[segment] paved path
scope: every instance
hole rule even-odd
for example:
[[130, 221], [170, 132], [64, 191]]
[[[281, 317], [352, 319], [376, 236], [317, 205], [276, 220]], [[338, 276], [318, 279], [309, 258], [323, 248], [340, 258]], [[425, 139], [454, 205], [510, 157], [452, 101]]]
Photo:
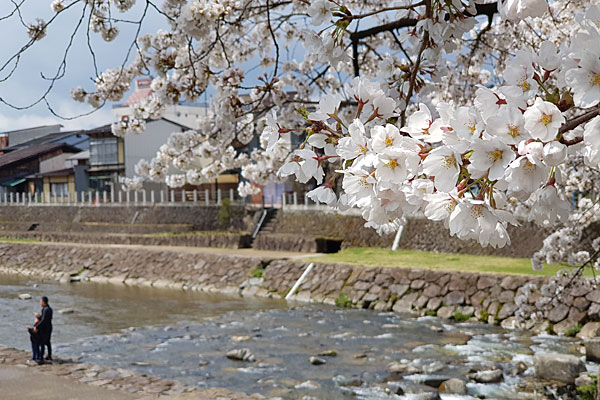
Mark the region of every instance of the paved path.
[[88, 400], [129, 400], [150, 399], [153, 397], [144, 397], [137, 395], [114, 391], [88, 385], [71, 380], [63, 377], [51, 375], [36, 371], [29, 368], [14, 366], [0, 365], [0, 386], [1, 390], [0, 397], [3, 400], [79, 400], [83, 399]]
[[[280, 251], [260, 250], [249, 248], [238, 249], [224, 248], [201, 247], [181, 246], [138, 245], [114, 244], [96, 244], [65, 242], [51, 242], [44, 241], [40, 242], [16, 242], [20, 244], [58, 246], [84, 247], [122, 249], [141, 249], [160, 252], [161, 251], [169, 251], [193, 254], [207, 254], [224, 255], [242, 257], [251, 257], [271, 259], [297, 259], [322, 255], [321, 253], [307, 253]], [[0, 243], [16, 243], [13, 241], [4, 241], [0, 240]]]

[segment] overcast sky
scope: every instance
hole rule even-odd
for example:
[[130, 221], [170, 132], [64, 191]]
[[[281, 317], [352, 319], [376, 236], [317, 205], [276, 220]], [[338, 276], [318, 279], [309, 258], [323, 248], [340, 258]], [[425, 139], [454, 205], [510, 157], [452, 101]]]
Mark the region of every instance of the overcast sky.
[[[64, 11], [48, 28], [47, 35], [24, 53], [14, 74], [8, 80], [0, 82], [0, 98], [11, 104], [22, 107], [38, 99], [48, 87], [48, 82], [41, 75], [54, 76], [61, 62], [70, 37], [76, 26], [82, 13], [82, 4], [77, 4], [71, 9]], [[86, 22], [84, 21], [75, 37], [67, 59], [67, 69], [64, 78], [57, 82], [49, 98], [51, 106], [60, 114], [66, 117], [72, 117], [92, 110], [90, 106], [72, 101], [68, 91], [73, 87], [82, 86], [86, 89], [93, 90], [92, 80], [95, 75], [92, 58], [87, 47]], [[4, 104], [0, 104], [0, 131], [5, 131], [42, 125], [61, 123], [68, 129], [90, 128], [112, 122], [111, 104], [91, 115], [67, 121], [58, 119], [49, 112], [43, 103], [26, 110], [15, 110]], [[114, 42], [107, 44], [96, 34], [91, 33], [92, 43], [100, 71], [121, 65], [135, 32], [134, 26], [120, 24], [121, 33]], [[0, 21], [0, 32], [3, 42], [0, 52], [0, 66], [4, 63], [28, 42], [27, 32], [16, 13], [13, 17]], [[51, 0], [26, 0], [21, 8], [22, 19], [27, 23], [34, 22], [37, 17], [48, 21], [53, 14], [50, 8]], [[163, 22], [160, 16], [150, 11], [141, 32], [156, 32]], [[125, 17], [129, 20], [139, 19], [145, 2], [139, 2]], [[13, 10], [9, 1], [0, 1], [0, 15], [5, 16]], [[0, 73], [0, 80], [4, 80], [14, 65], [12, 62], [7, 68]]]

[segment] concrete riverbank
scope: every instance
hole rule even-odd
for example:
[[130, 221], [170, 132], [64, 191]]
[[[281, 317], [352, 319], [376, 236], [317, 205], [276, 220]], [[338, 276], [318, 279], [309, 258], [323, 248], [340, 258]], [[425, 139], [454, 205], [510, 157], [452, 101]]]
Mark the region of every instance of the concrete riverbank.
[[[65, 282], [81, 282], [86, 281], [167, 288], [280, 298], [284, 297], [308, 264], [301, 253], [201, 248], [127, 245], [98, 245], [59, 243], [6, 243], [0, 243], [0, 272], [33, 276], [39, 279], [53, 279]], [[314, 269], [292, 299], [299, 301], [324, 303], [347, 307], [367, 308], [450, 318], [473, 319], [510, 328], [518, 327], [514, 316], [517, 309], [514, 298], [520, 294], [525, 284], [532, 283], [539, 289], [547, 278], [527, 276], [478, 274], [461, 272], [407, 269], [399, 267], [367, 267], [316, 262]], [[543, 323], [526, 323], [525, 328], [561, 334], [590, 322], [600, 320], [600, 290], [580, 288], [575, 296], [545, 314]], [[581, 331], [587, 332], [593, 329], [593, 325]]]

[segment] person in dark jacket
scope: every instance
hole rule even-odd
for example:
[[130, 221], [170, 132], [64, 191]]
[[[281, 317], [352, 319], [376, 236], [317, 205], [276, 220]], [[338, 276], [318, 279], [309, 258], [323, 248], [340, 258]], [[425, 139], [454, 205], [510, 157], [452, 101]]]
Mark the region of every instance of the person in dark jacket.
[[[40, 352], [40, 340], [39, 333], [34, 332], [34, 327], [27, 326], [26, 328], [29, 333], [32, 349], [32, 360], [38, 363], [41, 359]], [[40, 319], [40, 315], [37, 313], [35, 313], [35, 319], [34, 326], [39, 323]]]
[[51, 335], [52, 333], [52, 323], [53, 311], [48, 302], [48, 298], [44, 296], [40, 299], [40, 304], [42, 308], [40, 315], [40, 319], [38, 323], [34, 325], [34, 332], [39, 333], [40, 343], [40, 357], [43, 361], [44, 348], [46, 346], [48, 353], [46, 360], [52, 361]]

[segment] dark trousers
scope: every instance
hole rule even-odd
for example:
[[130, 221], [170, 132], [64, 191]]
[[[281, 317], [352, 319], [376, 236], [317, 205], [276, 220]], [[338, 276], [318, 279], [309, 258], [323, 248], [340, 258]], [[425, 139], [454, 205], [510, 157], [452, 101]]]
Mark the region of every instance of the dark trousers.
[[31, 341], [32, 351], [32, 360], [34, 360], [36, 361], [41, 359], [42, 357], [40, 353], [40, 345], [39, 341]]
[[44, 355], [44, 347], [48, 348], [47, 349], [47, 358], [50, 359], [52, 358], [51, 336], [51, 332], [45, 335], [41, 338], [39, 343], [40, 345], [40, 359], [43, 359]]

